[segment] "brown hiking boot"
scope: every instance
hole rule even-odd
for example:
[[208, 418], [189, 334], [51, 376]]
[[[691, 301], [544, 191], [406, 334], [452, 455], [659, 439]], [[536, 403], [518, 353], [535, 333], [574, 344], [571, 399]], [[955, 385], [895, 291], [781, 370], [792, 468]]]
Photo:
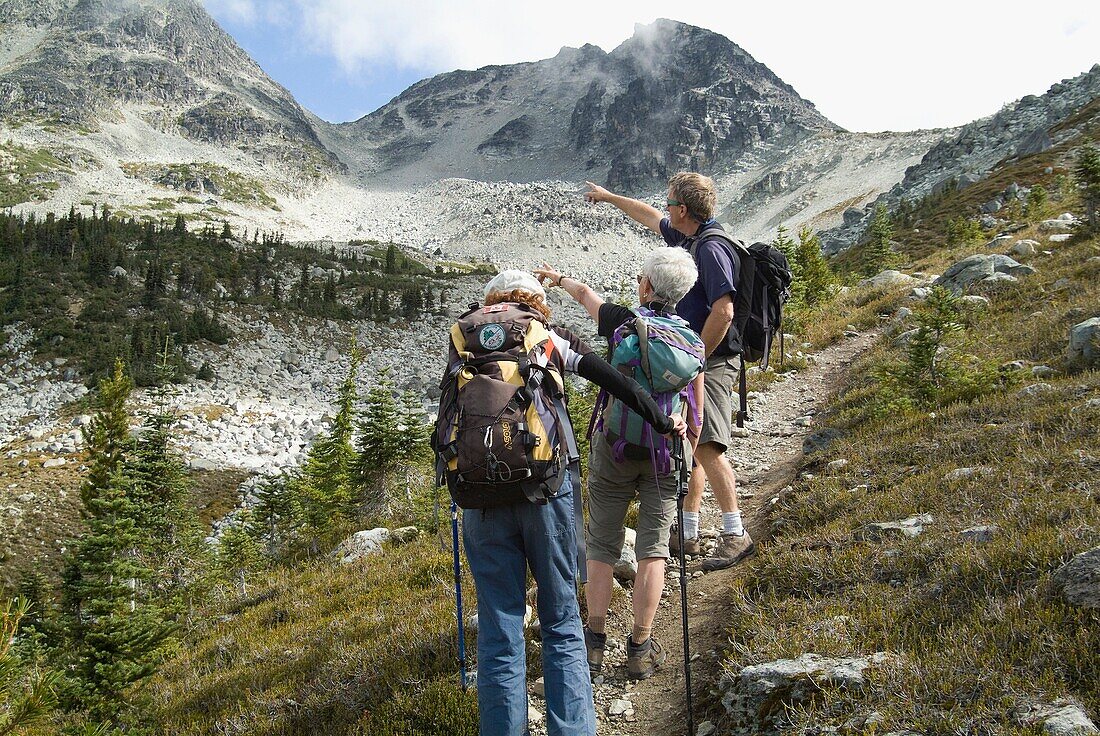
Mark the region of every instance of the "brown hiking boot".
[[726, 534], [720, 535], [719, 542], [712, 556], [702, 561], [702, 570], [707, 571], [714, 571], [729, 568], [754, 552], [755, 546], [747, 530], [742, 535]]
[[627, 673], [629, 678], [633, 680], [640, 680], [650, 678], [659, 666], [665, 662], [667, 655], [664, 649], [655, 639], [651, 637], [641, 645], [635, 645], [632, 639], [628, 637], [627, 644]]
[[587, 659], [591, 676], [595, 676], [601, 671], [604, 657], [607, 635], [594, 633], [585, 626], [584, 629], [584, 636], [587, 653]]
[[[698, 537], [692, 538], [685, 538], [684, 550], [685, 556], [698, 556], [702, 554], [702, 548]], [[672, 525], [669, 542], [670, 554], [673, 556], [679, 556], [679, 541], [678, 526]]]

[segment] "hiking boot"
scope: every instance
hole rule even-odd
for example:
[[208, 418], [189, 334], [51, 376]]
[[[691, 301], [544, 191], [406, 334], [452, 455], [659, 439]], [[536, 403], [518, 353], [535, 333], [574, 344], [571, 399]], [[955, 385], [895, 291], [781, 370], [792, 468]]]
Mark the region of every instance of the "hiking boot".
[[635, 645], [632, 638], [628, 637], [627, 644], [627, 673], [629, 678], [633, 680], [640, 680], [650, 678], [659, 666], [665, 662], [667, 655], [662, 646], [652, 637], [640, 645]]
[[755, 546], [749, 534], [746, 530], [742, 535], [728, 534], [722, 534], [713, 555], [702, 562], [702, 570], [707, 571], [714, 571], [729, 568], [754, 552]]
[[598, 634], [589, 630], [586, 625], [584, 628], [584, 636], [587, 653], [587, 659], [591, 676], [595, 676], [600, 672], [602, 668], [607, 637], [606, 633], [602, 634]]
[[[702, 554], [702, 549], [698, 536], [691, 538], [685, 538], [684, 550], [685, 556], [697, 556]], [[672, 525], [669, 542], [670, 554], [673, 556], [679, 556], [679, 541], [678, 526]]]

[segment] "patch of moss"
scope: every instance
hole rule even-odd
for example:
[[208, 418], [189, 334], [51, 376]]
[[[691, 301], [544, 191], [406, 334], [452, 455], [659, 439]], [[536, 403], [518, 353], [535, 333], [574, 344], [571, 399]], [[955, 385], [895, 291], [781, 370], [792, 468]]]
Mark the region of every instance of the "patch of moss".
[[206, 180], [213, 184], [220, 193], [212, 196], [248, 206], [278, 209], [276, 201], [267, 191], [263, 182], [231, 170], [223, 166], [207, 162], [197, 162], [182, 164], [152, 164], [128, 162], [120, 165], [124, 172], [129, 176], [156, 183], [168, 181], [184, 182], [198, 180]]

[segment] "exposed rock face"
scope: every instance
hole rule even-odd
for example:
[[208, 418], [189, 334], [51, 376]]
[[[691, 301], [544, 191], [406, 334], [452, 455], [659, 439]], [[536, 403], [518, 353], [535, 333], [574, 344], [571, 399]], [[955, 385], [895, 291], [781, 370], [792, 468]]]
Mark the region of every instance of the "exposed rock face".
[[[706, 30], [661, 19], [648, 26], [638, 26], [633, 37], [608, 54], [594, 46], [562, 50], [556, 57], [539, 62], [452, 72], [417, 83], [385, 107], [341, 129], [351, 145], [378, 149], [377, 170], [411, 182], [450, 176], [527, 181], [546, 179], [596, 177], [615, 188], [636, 193], [656, 185], [680, 168], [711, 171], [737, 161], [746, 152], [765, 146], [788, 146], [817, 132], [839, 129], [773, 73], [728, 39]], [[424, 162], [426, 155], [447, 160], [448, 164]], [[499, 160], [501, 151], [524, 158]]]
[[[1029, 95], [1005, 106], [996, 114], [970, 123], [954, 131], [929, 150], [920, 162], [907, 170], [903, 180], [876, 200], [892, 207], [903, 197], [913, 199], [939, 192], [953, 183], [961, 189], [981, 180], [1000, 162], [1038, 152], [1079, 136], [1095, 117], [1095, 109], [1089, 114], [1077, 115], [1100, 95], [1100, 63], [1086, 72], [1053, 85], [1042, 95]], [[827, 252], [838, 252], [856, 241], [865, 227], [874, 206], [868, 204], [860, 217], [845, 215], [844, 224], [821, 236]], [[982, 212], [996, 212], [1005, 203], [998, 199], [983, 203]]]
[[286, 90], [269, 78], [195, 0], [9, 0], [0, 6], [0, 16], [11, 22], [4, 32], [14, 39], [29, 39], [26, 49], [21, 47], [0, 68], [0, 117], [52, 120], [75, 126], [95, 127], [123, 105], [155, 105], [159, 109], [146, 112], [149, 123], [158, 129], [181, 125], [186, 135], [202, 141], [236, 145], [265, 160], [289, 161], [304, 164], [320, 162], [328, 168], [340, 168], [335, 155], [322, 144], [308, 115]]

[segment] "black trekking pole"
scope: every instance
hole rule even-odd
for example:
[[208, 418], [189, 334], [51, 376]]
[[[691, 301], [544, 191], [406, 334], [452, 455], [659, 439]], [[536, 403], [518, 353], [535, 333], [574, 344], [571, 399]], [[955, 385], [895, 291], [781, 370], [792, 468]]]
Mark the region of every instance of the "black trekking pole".
[[685, 680], [688, 736], [694, 736], [695, 730], [693, 716], [693, 706], [691, 680], [688, 614], [687, 581], [685, 547], [684, 516], [684, 504], [687, 493], [687, 478], [688, 472], [682, 438], [677, 435], [674, 439], [675, 456], [679, 466], [677, 470], [677, 504], [680, 578]]
[[461, 579], [458, 531], [458, 506], [452, 499], [451, 510], [453, 558], [455, 583], [456, 615], [458, 640], [458, 659], [460, 679], [460, 685], [464, 693], [467, 690], [465, 638], [461, 591]]

